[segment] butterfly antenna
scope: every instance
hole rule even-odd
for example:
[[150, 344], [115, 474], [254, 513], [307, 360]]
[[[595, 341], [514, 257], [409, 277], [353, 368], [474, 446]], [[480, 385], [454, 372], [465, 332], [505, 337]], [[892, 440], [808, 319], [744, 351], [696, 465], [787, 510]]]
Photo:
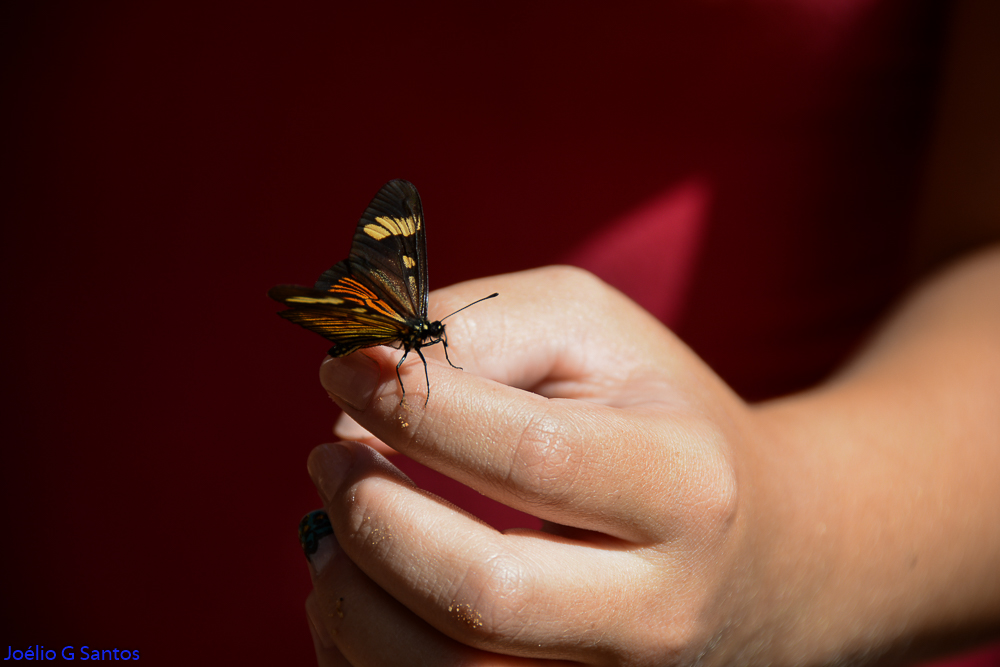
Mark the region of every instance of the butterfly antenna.
[[452, 316], [466, 309], [483, 301], [499, 296], [499, 293], [494, 293], [486, 297], [481, 298], [457, 310], [445, 317], [441, 320], [442, 322]]

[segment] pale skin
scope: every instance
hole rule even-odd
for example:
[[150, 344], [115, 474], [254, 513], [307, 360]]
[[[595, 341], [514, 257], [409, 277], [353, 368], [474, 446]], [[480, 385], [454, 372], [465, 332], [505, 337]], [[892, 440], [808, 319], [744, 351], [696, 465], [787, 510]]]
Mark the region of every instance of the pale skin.
[[[557, 665], [826, 664], [855, 657], [920, 657], [1000, 632], [1000, 246], [989, 242], [1000, 237], [1000, 150], [996, 131], [984, 126], [962, 147], [968, 125], [1000, 118], [1000, 104], [978, 96], [976, 112], [961, 103], [963, 86], [955, 84], [948, 100], [924, 207], [925, 240], [915, 261], [937, 267], [916, 284], [854, 358], [822, 385], [785, 398], [752, 405], [743, 401], [670, 331], [618, 292], [579, 269], [552, 267], [465, 283], [433, 293], [431, 315], [439, 317], [496, 290], [501, 296], [447, 321], [449, 344], [464, 372], [446, 366], [439, 345], [426, 350], [433, 395], [426, 407], [423, 365], [409, 361], [400, 368], [408, 399], [402, 405], [394, 368], [401, 352], [378, 347], [322, 363], [322, 384], [346, 413], [334, 430], [345, 441], [316, 448], [308, 464], [341, 547], [323, 556], [306, 606], [320, 665]], [[517, 530], [500, 533], [416, 488], [383, 457], [392, 447], [490, 496], [544, 520], [544, 531]], [[986, 2], [972, 2], [957, 27], [981, 25], [998, 14]], [[965, 74], [985, 61], [978, 51], [975, 64], [956, 58], [950, 67]], [[972, 159], [976, 172], [960, 177]]]

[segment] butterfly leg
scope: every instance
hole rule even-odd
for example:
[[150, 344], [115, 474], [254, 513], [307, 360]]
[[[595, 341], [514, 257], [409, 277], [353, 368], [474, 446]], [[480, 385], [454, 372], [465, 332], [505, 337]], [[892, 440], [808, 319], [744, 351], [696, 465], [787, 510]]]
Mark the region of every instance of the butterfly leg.
[[446, 358], [449, 364], [454, 368], [458, 370], [464, 370], [463, 368], [455, 365], [450, 359], [448, 355], [448, 344], [447, 339], [445, 334], [440, 340], [442, 342]]
[[[426, 360], [419, 347], [415, 348], [424, 366], [425, 374], [425, 379], [427, 388], [427, 392], [425, 398], [425, 408], [429, 400], [430, 389], [428, 369]], [[397, 368], [397, 374], [398, 372], [398, 366]]]
[[[410, 351], [409, 349], [405, 349], [404, 353], [397, 364], [396, 369], [397, 380], [401, 389], [402, 396], [401, 397], [401, 404], [405, 399], [405, 386], [402, 381], [399, 370], [401, 365], [402, 365]], [[419, 348], [417, 351], [419, 352]]]
[[[399, 369], [411, 350], [407, 348], [396, 367], [397, 380], [401, 389], [402, 394], [400, 404], [405, 400], [405, 386], [402, 381]], [[415, 350], [420, 358], [423, 364], [425, 372], [425, 380], [427, 384], [427, 393], [425, 399], [425, 408], [429, 399], [430, 390], [428, 369], [426, 360], [419, 347], [417, 347], [412, 349]]]

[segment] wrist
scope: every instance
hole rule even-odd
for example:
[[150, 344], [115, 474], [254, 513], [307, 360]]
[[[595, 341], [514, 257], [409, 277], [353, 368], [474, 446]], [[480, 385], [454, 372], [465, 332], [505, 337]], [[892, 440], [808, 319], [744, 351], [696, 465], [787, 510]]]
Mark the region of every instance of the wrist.
[[[912, 408], [888, 397], [894, 393], [880, 382], [844, 382], [753, 407], [754, 436], [748, 440], [746, 497], [748, 554], [753, 560], [754, 624], [762, 654], [775, 664], [820, 664], [881, 655], [923, 657], [938, 650], [961, 646], [964, 640], [997, 625], [996, 558], [996, 522], [975, 511], [987, 494], [982, 456], [978, 462], [958, 446], [942, 447], [938, 439], [913, 428]], [[965, 628], [966, 636], [955, 635], [956, 627]]]
[[833, 505], [827, 501], [822, 466], [812, 458], [799, 425], [808, 419], [806, 412], [771, 404], [748, 407], [739, 426], [741, 436], [735, 451], [739, 493], [738, 530], [733, 531], [736, 543], [732, 560], [725, 623], [706, 664], [791, 665], [830, 663], [843, 653], [844, 622], [830, 613], [833, 595], [832, 555], [841, 539], [835, 535], [839, 525], [825, 511]]

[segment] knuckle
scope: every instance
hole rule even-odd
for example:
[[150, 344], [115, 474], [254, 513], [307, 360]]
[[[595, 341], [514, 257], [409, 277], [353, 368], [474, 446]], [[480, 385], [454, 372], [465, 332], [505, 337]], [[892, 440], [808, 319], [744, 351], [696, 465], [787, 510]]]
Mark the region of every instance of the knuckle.
[[560, 286], [571, 285], [584, 289], [591, 289], [605, 283], [592, 273], [582, 268], [569, 265], [557, 265], [555, 266], [546, 267], [546, 271], [550, 272], [550, 279], [557, 282]]
[[711, 542], [725, 535], [737, 514], [740, 503], [738, 476], [728, 453], [730, 446], [721, 432], [711, 425], [688, 421], [665, 433], [666, 448], [659, 454], [669, 469], [672, 491], [667, 497], [668, 505], [664, 506], [662, 500], [654, 501], [654, 507], [669, 514], [673, 520], [661, 526], [652, 526], [651, 536], [656, 540], [678, 531]]
[[448, 604], [446, 610], [453, 623], [457, 624], [474, 642], [484, 647], [500, 641], [508, 642], [520, 632], [522, 615], [531, 608], [535, 590], [529, 568], [520, 558], [510, 554], [498, 554], [471, 569], [463, 585]]
[[614, 291], [609, 285], [596, 275], [584, 269], [578, 267], [560, 265], [552, 268], [553, 272], [551, 278], [563, 293], [575, 293], [584, 301], [601, 300]]
[[737, 476], [732, 463], [725, 453], [728, 449], [725, 436], [716, 429], [709, 429], [700, 438], [702, 445], [690, 472], [693, 482], [689, 487], [689, 492], [695, 495], [694, 504], [697, 508], [701, 521], [718, 532], [735, 517], [739, 503]]
[[544, 498], [547, 504], [558, 502], [566, 497], [574, 487], [581, 472], [582, 462], [578, 454], [579, 432], [573, 421], [566, 418], [557, 407], [557, 401], [547, 401], [544, 408], [532, 415], [523, 428], [514, 449], [509, 481], [523, 493], [537, 500]]

